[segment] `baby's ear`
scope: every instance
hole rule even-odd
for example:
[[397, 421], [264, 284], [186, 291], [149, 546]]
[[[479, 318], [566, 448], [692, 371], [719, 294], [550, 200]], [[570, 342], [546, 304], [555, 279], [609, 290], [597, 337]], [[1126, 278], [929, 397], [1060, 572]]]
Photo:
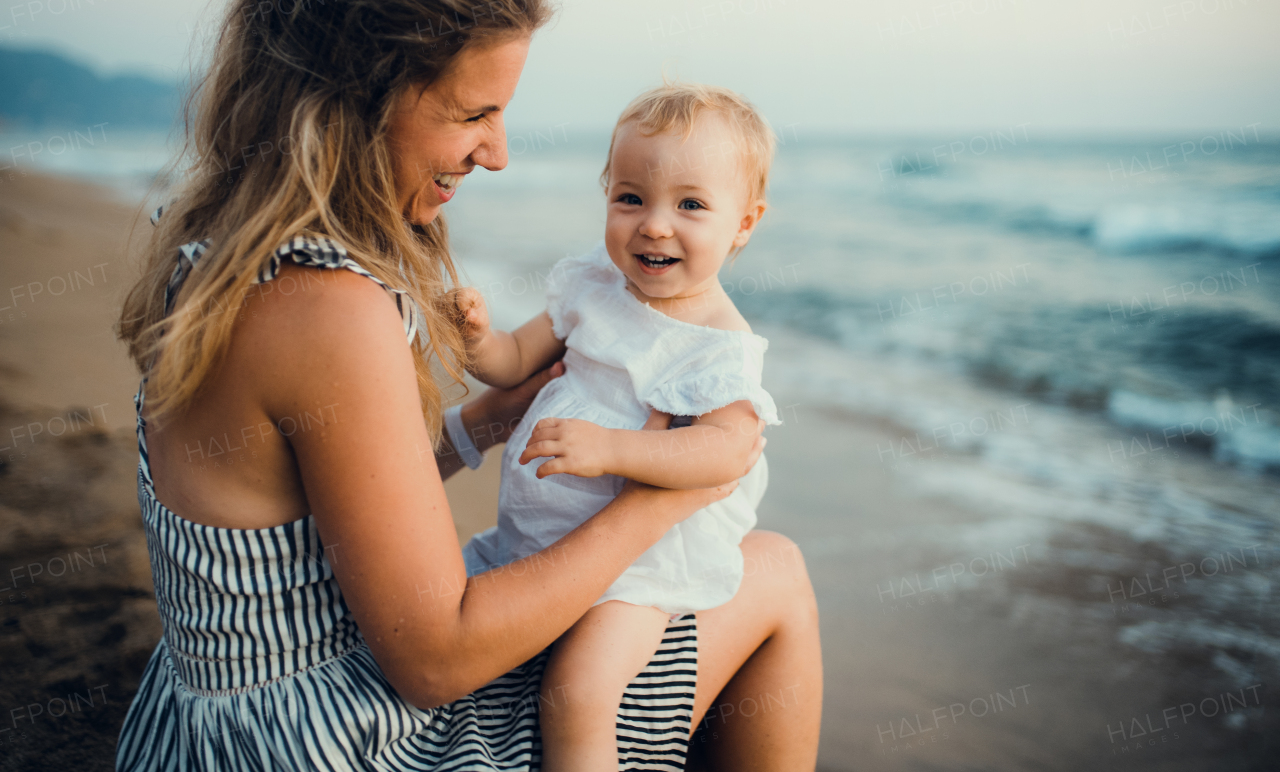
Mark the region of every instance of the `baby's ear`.
[[768, 207], [767, 203], [762, 199], [758, 199], [749, 204], [740, 222], [739, 230], [734, 239], [733, 246], [739, 248], [744, 247], [748, 242], [752, 234]]

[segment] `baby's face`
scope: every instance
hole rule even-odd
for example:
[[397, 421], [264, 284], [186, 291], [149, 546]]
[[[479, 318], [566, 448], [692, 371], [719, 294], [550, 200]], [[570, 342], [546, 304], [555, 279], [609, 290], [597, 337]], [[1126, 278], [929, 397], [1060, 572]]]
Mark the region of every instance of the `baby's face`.
[[718, 271], [732, 248], [745, 245], [763, 208], [763, 202], [748, 201], [748, 191], [739, 166], [741, 146], [723, 117], [711, 114], [700, 116], [689, 139], [666, 133], [646, 137], [631, 123], [620, 128], [613, 148], [605, 240], [611, 259], [643, 295], [652, 298], [676, 298], [700, 294], [718, 283]]

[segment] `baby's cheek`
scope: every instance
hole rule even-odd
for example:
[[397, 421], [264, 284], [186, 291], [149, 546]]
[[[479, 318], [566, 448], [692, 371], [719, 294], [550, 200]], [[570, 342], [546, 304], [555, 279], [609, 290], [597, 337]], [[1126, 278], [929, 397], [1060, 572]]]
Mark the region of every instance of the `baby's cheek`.
[[630, 232], [623, 217], [612, 215], [607, 216], [605, 239], [607, 249], [612, 256], [617, 256], [617, 250], [625, 248]]
[[615, 266], [626, 275], [633, 267], [632, 260], [627, 250], [628, 236], [614, 234], [607, 229], [605, 241], [606, 250]]

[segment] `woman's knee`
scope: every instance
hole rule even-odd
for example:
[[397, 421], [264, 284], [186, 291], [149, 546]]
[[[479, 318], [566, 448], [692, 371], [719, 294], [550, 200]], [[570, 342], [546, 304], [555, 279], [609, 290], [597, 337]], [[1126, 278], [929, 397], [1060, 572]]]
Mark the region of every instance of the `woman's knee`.
[[786, 536], [771, 531], [752, 531], [743, 539], [744, 578], [756, 585], [755, 590], [771, 609], [789, 618], [816, 617], [816, 602], [803, 556], [798, 546]]

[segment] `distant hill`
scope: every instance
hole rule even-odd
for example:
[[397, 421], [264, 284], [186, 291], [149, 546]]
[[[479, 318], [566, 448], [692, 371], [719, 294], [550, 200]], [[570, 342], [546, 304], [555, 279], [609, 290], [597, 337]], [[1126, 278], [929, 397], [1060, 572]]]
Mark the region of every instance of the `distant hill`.
[[179, 91], [177, 85], [139, 76], [100, 77], [88, 67], [53, 53], [34, 51], [0, 49], [0, 118], [4, 123], [27, 127], [110, 124], [114, 127], [143, 127], [168, 128], [176, 117], [179, 105]]

